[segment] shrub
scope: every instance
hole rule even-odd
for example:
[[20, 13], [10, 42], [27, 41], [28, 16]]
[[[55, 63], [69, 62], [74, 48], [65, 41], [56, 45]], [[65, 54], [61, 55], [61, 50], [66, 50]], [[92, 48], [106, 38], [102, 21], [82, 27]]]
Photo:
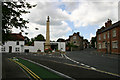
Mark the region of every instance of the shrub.
[[45, 53], [52, 53], [52, 49], [50, 47], [49, 49], [45, 49]]

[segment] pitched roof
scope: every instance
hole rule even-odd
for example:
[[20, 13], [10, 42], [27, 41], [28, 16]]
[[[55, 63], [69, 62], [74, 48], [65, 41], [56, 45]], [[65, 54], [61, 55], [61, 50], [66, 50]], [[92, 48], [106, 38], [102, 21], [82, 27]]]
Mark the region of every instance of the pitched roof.
[[11, 33], [9, 37], [9, 40], [12, 41], [24, 41], [24, 38], [21, 33]]
[[120, 21], [117, 22], [113, 24], [109, 27], [104, 28], [103, 30], [97, 31], [97, 34], [103, 33], [104, 32], [114, 28], [120, 26]]

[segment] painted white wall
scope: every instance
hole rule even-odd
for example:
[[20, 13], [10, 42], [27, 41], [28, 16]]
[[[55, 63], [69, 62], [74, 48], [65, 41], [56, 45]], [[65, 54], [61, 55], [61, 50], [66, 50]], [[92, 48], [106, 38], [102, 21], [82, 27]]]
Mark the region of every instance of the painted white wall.
[[[19, 52], [17, 53], [22, 52], [26, 51], [25, 50], [25, 49], [29, 49], [29, 52], [38, 52], [36, 51], [41, 50], [41, 52], [44, 52], [44, 47], [45, 41], [34, 41], [34, 46], [26, 46], [24, 45], [24, 41], [19, 41], [19, 45], [16, 45], [17, 41], [8, 41], [4, 43], [6, 44], [1, 47], [4, 47], [5, 47], [5, 52], [9, 52], [9, 46], [12, 46], [12, 53], [15, 53], [17, 51], [14, 49], [19, 48]], [[52, 43], [58, 43], [58, 50], [65, 51], [66, 49], [65, 50], [66, 47], [65, 42], [49, 42]], [[1, 49], [0, 47], [0, 52], [1, 50]], [[24, 46], [21, 46], [22, 45]], [[2, 50], [2, 52], [3, 52], [3, 51]]]
[[65, 47], [66, 48], [65, 42], [57, 42], [58, 44], [58, 50], [65, 51], [66, 51]]
[[2, 51], [1, 50], [2, 46], [0, 44], [0, 54]]
[[42, 53], [43, 51], [44, 53], [44, 45], [45, 41], [34, 41], [34, 48], [36, 51], [36, 53], [38, 49], [40, 49]]
[[[16, 45], [17, 41], [8, 41], [4, 43], [6, 44], [1, 47], [5, 47], [5, 52], [9, 52], [9, 46], [12, 46], [12, 51], [13, 53], [16, 52], [15, 48], [19, 48], [19, 52], [20, 52], [24, 51], [22, 49], [24, 48], [21, 48], [21, 45], [24, 45], [24, 41], [19, 41], [19, 45]], [[4, 52], [3, 50], [2, 52]]]

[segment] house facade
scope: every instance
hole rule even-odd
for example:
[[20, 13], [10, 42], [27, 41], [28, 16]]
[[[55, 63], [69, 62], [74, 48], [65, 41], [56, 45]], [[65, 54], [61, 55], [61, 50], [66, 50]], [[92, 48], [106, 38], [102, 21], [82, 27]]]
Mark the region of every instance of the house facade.
[[75, 49], [73, 46], [73, 50], [82, 50], [83, 48], [83, 36], [82, 38], [79, 34], [79, 32], [75, 33], [72, 34], [74, 35], [68, 36], [70, 37], [66, 40], [66, 44], [70, 43], [71, 44], [77, 47]]
[[96, 33], [97, 39], [97, 51], [107, 53], [111, 53], [120, 54], [120, 21], [116, 22], [117, 23], [112, 24], [112, 22], [109, 18], [108, 20], [105, 24], [105, 28], [104, 26], [100, 29], [98, 29]]
[[[17, 53], [32, 52], [38, 52], [39, 49], [41, 52], [44, 52], [45, 48], [45, 41], [34, 41], [34, 45], [32, 46], [27, 46], [26, 47], [24, 38], [21, 33], [17, 34], [18, 33], [13, 33], [11, 34], [10, 35], [10, 39], [8, 41], [4, 42], [5, 43], [1, 46], [0, 47], [0, 52], [5, 53]], [[66, 48], [65, 42], [50, 42], [51, 46], [52, 49], [54, 50], [58, 49], [57, 50], [65, 51], [65, 46]]]

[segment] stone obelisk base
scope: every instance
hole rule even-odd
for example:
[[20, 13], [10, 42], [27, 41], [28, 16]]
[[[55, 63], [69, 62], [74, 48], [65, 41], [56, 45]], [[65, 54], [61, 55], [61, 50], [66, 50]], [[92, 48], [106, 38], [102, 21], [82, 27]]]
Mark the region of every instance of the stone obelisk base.
[[51, 45], [46, 43], [45, 44], [45, 49], [47, 49], [51, 48]]

